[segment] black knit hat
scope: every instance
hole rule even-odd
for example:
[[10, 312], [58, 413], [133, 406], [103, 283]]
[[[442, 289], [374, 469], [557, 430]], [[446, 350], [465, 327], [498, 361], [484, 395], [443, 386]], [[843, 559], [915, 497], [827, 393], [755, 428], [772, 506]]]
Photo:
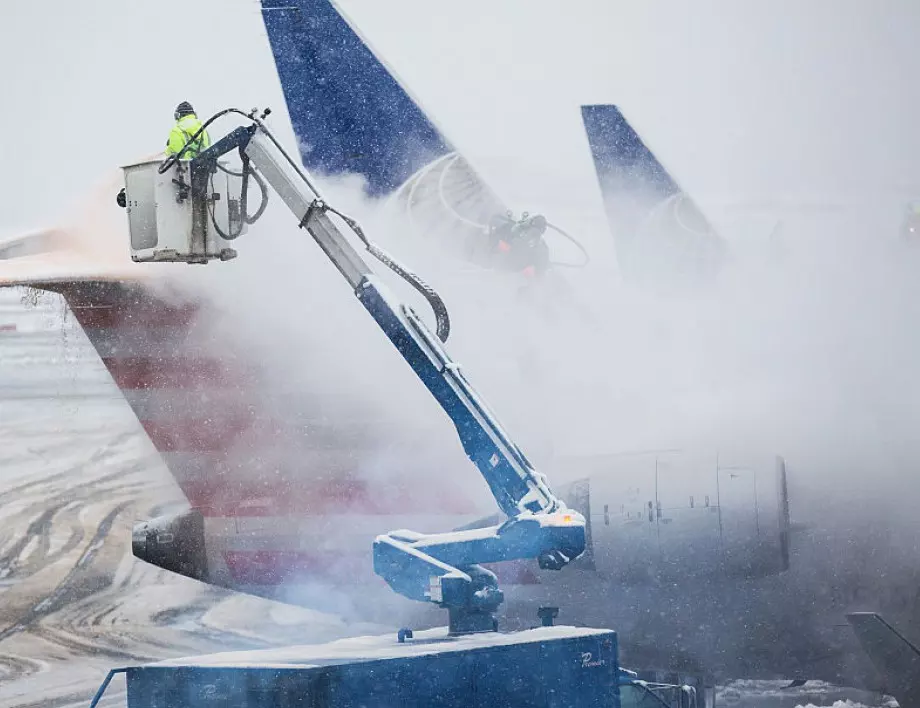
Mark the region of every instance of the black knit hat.
[[195, 112], [194, 109], [190, 103], [186, 101], [182, 101], [176, 108], [175, 114], [177, 118], [196, 113]]

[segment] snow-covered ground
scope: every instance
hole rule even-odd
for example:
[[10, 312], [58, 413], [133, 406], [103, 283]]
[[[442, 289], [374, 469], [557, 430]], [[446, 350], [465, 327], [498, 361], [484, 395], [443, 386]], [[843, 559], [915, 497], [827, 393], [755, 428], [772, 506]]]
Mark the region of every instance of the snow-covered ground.
[[[182, 502], [181, 493], [80, 330], [69, 326], [60, 318], [59, 302], [49, 297], [38, 307], [24, 308], [17, 293], [0, 290], [0, 318], [9, 317], [23, 325], [21, 331], [0, 333], [0, 707], [85, 705], [109, 668], [126, 663], [237, 648], [246, 649], [325, 640], [380, 630], [374, 626], [350, 627], [336, 617], [217, 590], [133, 560], [130, 549], [131, 524], [137, 519]], [[115, 689], [106, 700], [115, 705], [124, 698]]]

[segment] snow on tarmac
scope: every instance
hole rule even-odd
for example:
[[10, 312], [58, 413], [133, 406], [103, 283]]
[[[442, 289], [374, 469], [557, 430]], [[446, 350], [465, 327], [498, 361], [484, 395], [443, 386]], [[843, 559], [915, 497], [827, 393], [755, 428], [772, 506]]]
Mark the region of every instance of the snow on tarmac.
[[718, 687], [716, 694], [716, 705], [735, 708], [895, 708], [898, 704], [893, 698], [878, 693], [839, 687], [820, 681], [808, 681], [803, 685], [790, 688], [789, 681], [757, 680], [744, 679], [732, 681]]
[[[0, 322], [14, 319], [18, 327], [0, 333], [0, 685], [0, 707], [87, 705], [109, 667], [229, 649], [248, 649], [318, 642], [350, 635], [355, 629], [333, 616], [219, 590], [136, 561], [130, 551], [131, 525], [135, 520], [183, 503], [181, 493], [81, 332], [62, 317], [61, 303], [48, 295], [38, 307], [24, 308], [18, 292], [0, 290]], [[105, 703], [122, 705], [125, 697], [113, 686]], [[375, 632], [378, 628], [363, 626], [360, 633]]]

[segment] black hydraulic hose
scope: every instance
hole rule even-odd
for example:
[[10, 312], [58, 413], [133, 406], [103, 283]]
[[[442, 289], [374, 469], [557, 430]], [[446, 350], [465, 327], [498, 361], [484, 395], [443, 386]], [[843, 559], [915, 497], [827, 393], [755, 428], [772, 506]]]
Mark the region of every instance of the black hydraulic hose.
[[296, 163], [258, 117], [247, 115], [265, 134], [319, 200], [323, 202], [323, 208], [339, 216], [359, 238], [370, 253], [405, 280], [424, 297], [431, 307], [435, 315], [437, 336], [442, 342], [446, 342], [450, 332], [449, 314], [445, 303], [437, 292], [417, 275], [405, 267], [384, 251], [370, 241], [357, 221], [322, 201], [320, 193], [300, 166]]
[[440, 341], [446, 342], [449, 336], [451, 323], [446, 305], [438, 293], [419, 276], [404, 266], [385, 251], [369, 240], [358, 222], [327, 204], [326, 209], [340, 217], [359, 238], [370, 253], [407, 282], [424, 297], [434, 312], [436, 323], [436, 333]]
[[433, 310], [436, 320], [436, 333], [441, 342], [446, 342], [449, 336], [451, 323], [446, 305], [438, 293], [416, 274], [406, 268], [386, 252], [373, 244], [369, 244], [368, 251], [376, 258], [400, 276], [425, 298]]
[[[217, 221], [213, 205], [209, 199], [208, 206], [208, 211], [212, 225], [219, 236], [225, 240], [231, 241], [242, 235], [245, 224], [245, 214], [247, 206], [246, 201], [246, 195], [247, 181], [245, 175], [243, 178], [243, 190], [241, 200], [241, 221], [238, 230], [234, 233], [226, 233], [222, 230]], [[214, 191], [213, 182], [213, 173], [209, 178], [212, 193]]]
[[247, 213], [243, 213], [246, 223], [252, 225], [262, 216], [268, 204], [269, 195], [267, 186], [259, 172], [249, 164], [248, 169], [248, 175], [246, 169], [239, 172], [233, 170], [218, 162], [216, 164], [218, 169], [231, 176], [247, 178], [250, 177], [255, 181], [260, 191], [260, 205], [255, 214], [251, 216]]
[[559, 227], [547, 221], [547, 227], [558, 233], [578, 248], [581, 253], [583, 258], [580, 263], [573, 263], [552, 261], [551, 265], [559, 267], [576, 268], [584, 268], [590, 263], [590, 257], [584, 246], [576, 239], [568, 233]]
[[[221, 166], [215, 162], [219, 169], [230, 175], [241, 176], [240, 225], [236, 233], [225, 233], [217, 222], [214, 208], [209, 201], [208, 211], [213, 226], [219, 236], [226, 240], [234, 240], [242, 235], [245, 225], [254, 223], [264, 210], [267, 205], [267, 195], [264, 184], [260, 183], [260, 188], [262, 192], [262, 203], [257, 213], [251, 220], [248, 216], [248, 182], [250, 174], [254, 175], [255, 171], [251, 166], [248, 156], [241, 151], [242, 170], [239, 174]], [[212, 193], [214, 192], [213, 173], [208, 177]]]
[[232, 113], [236, 113], [245, 117], [250, 120], [254, 120], [254, 112], [248, 113], [236, 108], [227, 108], [211, 116], [186, 143], [179, 152], [169, 156], [161, 164], [158, 169], [158, 174], [163, 174], [174, 166], [194, 143], [197, 139], [214, 121], [223, 116]]
[[[436, 334], [441, 342], [446, 342], [450, 332], [450, 318], [446, 305], [438, 293], [422, 279], [368, 239], [360, 225], [356, 220], [325, 204], [325, 209], [339, 216], [359, 238], [371, 254], [407, 282], [426, 299], [434, 313], [436, 321]], [[235, 108], [227, 108], [211, 116], [199, 129], [178, 153], [170, 156], [158, 167], [160, 175], [171, 169], [194, 142], [215, 120], [230, 113], [236, 113], [254, 122], [265, 134], [316, 196], [320, 199], [320, 193], [298, 164], [294, 162], [289, 155], [257, 116], [255, 110], [249, 113]], [[267, 188], [264, 182], [248, 164], [248, 160], [244, 154], [243, 174], [244, 186], [242, 198], [245, 202], [246, 182], [247, 173], [251, 173], [263, 192], [263, 199], [258, 211], [251, 219], [243, 212], [243, 218], [251, 224], [262, 215], [267, 204]], [[214, 227], [223, 238], [228, 238], [221, 231], [215, 222]], [[232, 240], [240, 235], [241, 231], [227, 239]], [[214, 218], [212, 210], [211, 216], [213, 224]], [[267, 108], [263, 117], [269, 113]]]
[[256, 169], [250, 166], [249, 170], [251, 176], [258, 186], [261, 193], [261, 198], [260, 205], [254, 215], [250, 216], [244, 212], [243, 216], [247, 224], [254, 224], [263, 214], [268, 204], [269, 197], [267, 185], [262, 177]]
[[[581, 253], [582, 257], [581, 261], [577, 263], [554, 261], [549, 261], [549, 265], [568, 268], [584, 268], [590, 263], [590, 257], [585, 247], [573, 236], [558, 226], [546, 220], [546, 227], [556, 232], [575, 246]], [[523, 224], [529, 217], [528, 213], [524, 212], [521, 220], [517, 221], [512, 217], [512, 213], [509, 211], [504, 214], [498, 214], [494, 215], [488, 228], [490, 233], [494, 233], [494, 230], [499, 227], [511, 225], [513, 229], [517, 225]], [[541, 240], [546, 243], [545, 237], [541, 237]], [[497, 219], [502, 219], [501, 223], [496, 222]]]
[[244, 171], [237, 172], [217, 162], [216, 165], [219, 170], [229, 175], [237, 177], [244, 177]]

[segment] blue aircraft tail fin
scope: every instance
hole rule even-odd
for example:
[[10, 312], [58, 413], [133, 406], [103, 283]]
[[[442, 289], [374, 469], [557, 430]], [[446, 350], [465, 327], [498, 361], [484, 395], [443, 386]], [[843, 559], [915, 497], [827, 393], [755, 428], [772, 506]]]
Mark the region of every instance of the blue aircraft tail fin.
[[584, 105], [580, 109], [604, 200], [608, 221], [616, 242], [618, 257], [624, 275], [643, 279], [694, 280], [710, 278], [718, 271], [726, 252], [725, 244], [693, 201], [682, 189], [640, 137], [616, 105]]
[[436, 235], [439, 243], [464, 254], [476, 242], [494, 215], [506, 212], [506, 207], [470, 164], [451, 144], [331, 0], [261, 0], [263, 18], [304, 165], [312, 172], [325, 176], [358, 175], [363, 178], [368, 196], [392, 198], [418, 236]]
[[335, 175], [346, 173], [363, 175], [370, 195], [384, 195], [395, 190], [423, 165], [452, 151], [452, 147], [428, 117], [329, 0], [262, 0], [262, 13], [295, 133], [298, 137], [305, 166], [312, 171]]

